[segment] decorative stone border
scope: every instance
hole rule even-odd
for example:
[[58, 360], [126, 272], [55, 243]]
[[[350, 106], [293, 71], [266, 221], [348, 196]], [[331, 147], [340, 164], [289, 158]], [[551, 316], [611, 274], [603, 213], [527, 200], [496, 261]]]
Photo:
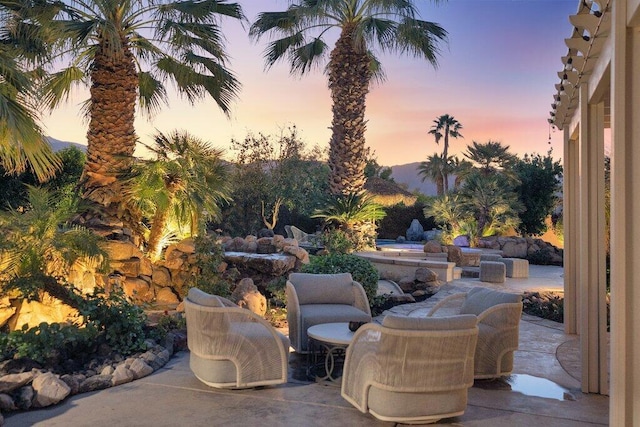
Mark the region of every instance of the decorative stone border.
[[81, 373], [58, 375], [43, 369], [32, 369], [28, 372], [12, 373], [0, 376], [0, 427], [5, 422], [2, 413], [13, 411], [41, 408], [57, 404], [70, 396], [82, 393], [104, 389], [133, 381], [147, 376], [161, 368], [169, 361], [175, 349], [182, 350], [185, 345], [179, 334], [168, 332], [163, 346], [150, 339], [145, 341], [147, 350], [125, 359], [118, 355], [106, 360], [101, 363], [96, 359], [89, 363]]

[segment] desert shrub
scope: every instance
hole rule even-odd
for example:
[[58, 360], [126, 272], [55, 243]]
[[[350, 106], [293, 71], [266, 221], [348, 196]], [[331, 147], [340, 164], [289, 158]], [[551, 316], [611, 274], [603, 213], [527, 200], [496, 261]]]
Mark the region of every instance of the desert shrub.
[[331, 254], [322, 256], [315, 256], [310, 259], [310, 263], [303, 266], [301, 271], [306, 273], [321, 274], [351, 273], [353, 279], [361, 284], [364, 289], [370, 304], [373, 302], [376, 296], [379, 277], [379, 273], [369, 261], [354, 255], [348, 254]]

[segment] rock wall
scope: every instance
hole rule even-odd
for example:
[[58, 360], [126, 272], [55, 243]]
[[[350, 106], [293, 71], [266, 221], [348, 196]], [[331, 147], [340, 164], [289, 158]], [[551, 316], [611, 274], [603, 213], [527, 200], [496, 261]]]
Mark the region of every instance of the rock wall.
[[545, 263], [553, 265], [563, 265], [563, 250], [539, 238], [521, 237], [494, 237], [484, 237], [479, 240], [478, 247], [500, 250], [502, 251], [502, 256], [506, 258], [520, 258], [532, 260], [547, 260]]
[[[113, 289], [122, 289], [127, 297], [135, 304], [174, 308], [181, 302], [181, 296], [187, 293], [186, 286], [190, 277], [197, 273], [195, 243], [190, 238], [166, 247], [164, 260], [154, 263], [149, 260], [136, 245], [128, 241], [111, 240], [107, 242], [105, 248], [110, 258], [110, 273], [106, 274], [97, 273], [91, 266], [79, 265], [73, 268], [68, 279], [77, 288], [86, 293], [91, 293], [98, 287], [109, 291]], [[222, 237], [220, 242], [223, 246], [225, 260], [219, 267], [218, 272], [222, 274], [233, 269], [238, 282], [245, 278], [251, 278], [260, 292], [264, 293], [264, 285], [276, 277], [287, 276], [289, 272], [299, 269], [302, 264], [309, 262], [309, 256], [306, 250], [300, 247], [295, 239], [286, 238], [280, 235], [258, 238], [254, 236], [243, 238]], [[12, 330], [20, 327], [26, 323], [33, 327], [42, 321], [53, 322], [64, 322], [77, 317], [77, 313], [71, 311], [57, 300], [47, 299], [41, 303], [30, 303], [6, 298], [0, 301], [0, 325], [9, 324]], [[244, 301], [249, 307], [257, 306], [254, 295], [246, 297], [252, 301]], [[245, 297], [239, 296], [238, 303]]]

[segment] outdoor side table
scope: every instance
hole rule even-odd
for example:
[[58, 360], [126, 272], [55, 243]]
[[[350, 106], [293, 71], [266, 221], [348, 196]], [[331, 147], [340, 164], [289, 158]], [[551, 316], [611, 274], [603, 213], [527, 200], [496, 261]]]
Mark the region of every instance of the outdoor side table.
[[344, 357], [345, 350], [351, 342], [355, 332], [349, 331], [349, 322], [339, 322], [337, 323], [329, 323], [314, 325], [307, 330], [307, 334], [310, 339], [311, 346], [309, 355], [315, 358], [314, 363], [310, 363], [308, 372], [318, 365], [317, 358], [316, 346], [320, 347], [324, 354], [324, 375], [315, 375], [317, 381], [325, 380], [336, 381], [342, 376], [334, 373], [338, 360]]

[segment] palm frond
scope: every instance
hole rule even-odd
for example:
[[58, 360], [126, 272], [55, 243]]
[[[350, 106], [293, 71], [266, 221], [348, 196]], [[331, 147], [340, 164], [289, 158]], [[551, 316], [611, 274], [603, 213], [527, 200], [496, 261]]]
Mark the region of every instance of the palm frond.
[[282, 34], [288, 34], [297, 32], [296, 29], [299, 23], [299, 15], [290, 11], [282, 11], [280, 12], [265, 12], [259, 13], [255, 22], [250, 26], [249, 35], [253, 39], [258, 40], [267, 33], [274, 30]]
[[304, 43], [304, 39], [302, 33], [296, 33], [289, 36], [281, 38], [270, 43], [264, 53], [265, 62], [267, 67], [270, 67], [282, 59], [285, 58], [290, 49], [294, 49], [300, 46]]
[[435, 67], [438, 65], [438, 56], [440, 52], [439, 45], [443, 42], [447, 43], [448, 34], [446, 30], [438, 24], [431, 22], [414, 19], [406, 19], [397, 26], [395, 41], [397, 49], [402, 53], [411, 55], [415, 57], [422, 57], [428, 61]]
[[138, 74], [139, 82], [139, 100], [141, 109], [145, 110], [148, 114], [152, 115], [159, 111], [161, 107], [161, 104], [168, 104], [168, 98], [166, 90], [161, 81], [157, 79], [151, 74], [147, 72], [141, 72]]
[[43, 94], [43, 101], [48, 108], [53, 109], [59, 106], [62, 102], [66, 102], [69, 98], [72, 89], [74, 85], [78, 86], [83, 82], [86, 76], [84, 71], [78, 67], [74, 66], [70, 66], [50, 75], [45, 79], [42, 90]]
[[327, 50], [327, 46], [325, 42], [319, 38], [314, 38], [312, 41], [302, 46], [295, 48], [291, 54], [291, 70], [292, 74], [298, 73], [302, 75], [311, 70], [314, 65], [318, 65], [318, 63], [324, 56]]
[[[168, 76], [174, 80], [180, 93], [186, 96], [189, 101], [193, 103], [207, 94], [211, 96], [225, 114], [229, 114], [230, 105], [237, 95], [241, 85], [233, 73], [223, 65], [208, 58], [191, 53], [186, 56], [184, 62], [180, 62], [170, 57], [166, 57], [157, 62], [157, 67]], [[199, 67], [206, 69], [207, 73], [197, 71]]]

